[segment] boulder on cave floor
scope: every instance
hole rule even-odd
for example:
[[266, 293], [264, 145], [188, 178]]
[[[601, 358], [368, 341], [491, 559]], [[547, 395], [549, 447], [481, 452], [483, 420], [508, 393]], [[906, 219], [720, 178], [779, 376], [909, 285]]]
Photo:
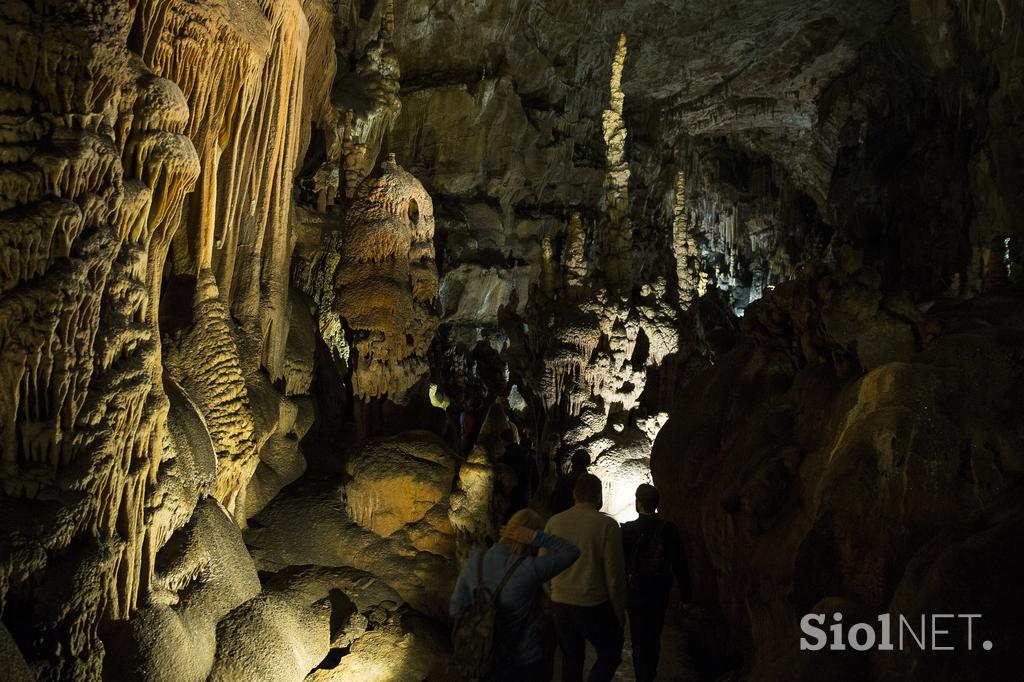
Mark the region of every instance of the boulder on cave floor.
[[[332, 480], [307, 477], [285, 489], [251, 521], [244, 536], [259, 570], [274, 571], [297, 565], [314, 565], [328, 567], [353, 567], [376, 576], [402, 596], [411, 606], [428, 615], [444, 617], [457, 573], [453, 555], [446, 556], [415, 548], [407, 526], [385, 538], [355, 523], [349, 516], [344, 487]], [[418, 530], [435, 536], [441, 534], [419, 526]]]
[[394, 437], [372, 441], [351, 456], [347, 467], [351, 480], [346, 487], [346, 496], [349, 513], [354, 522], [382, 537], [387, 537], [401, 528], [422, 521], [437, 504], [447, 505], [457, 464], [455, 456], [439, 438], [426, 431], [404, 433]]

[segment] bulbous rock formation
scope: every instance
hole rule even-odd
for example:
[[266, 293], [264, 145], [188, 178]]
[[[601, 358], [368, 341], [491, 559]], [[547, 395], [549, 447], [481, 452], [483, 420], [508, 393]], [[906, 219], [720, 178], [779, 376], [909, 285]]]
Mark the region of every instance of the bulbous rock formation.
[[354, 361], [352, 382], [354, 394], [364, 400], [387, 395], [393, 402], [402, 403], [406, 393], [427, 372], [426, 353], [439, 323], [435, 305], [438, 283], [433, 244], [434, 226], [433, 205], [422, 184], [397, 164], [392, 156], [381, 165], [381, 176], [366, 179], [357, 192], [347, 216], [336, 280], [335, 307], [353, 333]]

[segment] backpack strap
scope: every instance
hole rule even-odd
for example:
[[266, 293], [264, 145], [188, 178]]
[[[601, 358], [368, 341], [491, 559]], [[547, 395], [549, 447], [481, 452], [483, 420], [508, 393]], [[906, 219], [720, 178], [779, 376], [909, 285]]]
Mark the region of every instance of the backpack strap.
[[[506, 572], [493, 594], [494, 601], [497, 602], [501, 592], [517, 568], [522, 564], [526, 557], [521, 555], [511, 567]], [[484, 582], [484, 555], [487, 551], [480, 551], [478, 554], [477, 568], [478, 578], [478, 586], [485, 587]]]
[[478, 552], [477, 557], [478, 558], [477, 565], [477, 569], [478, 587], [484, 587], [483, 575], [484, 561], [484, 555], [487, 550], [483, 549]]
[[499, 585], [498, 586], [494, 594], [495, 603], [497, 602], [501, 592], [517, 568], [522, 564], [526, 557], [522, 554], [512, 566], [508, 569]]

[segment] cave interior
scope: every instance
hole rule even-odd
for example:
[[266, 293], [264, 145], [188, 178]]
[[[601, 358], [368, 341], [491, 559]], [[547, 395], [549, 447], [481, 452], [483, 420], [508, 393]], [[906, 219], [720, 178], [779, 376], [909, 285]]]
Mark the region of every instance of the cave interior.
[[[5, 680], [192, 682], [415, 682], [445, 679], [451, 655], [449, 600], [462, 564], [496, 539], [508, 503], [503, 433], [534, 453], [538, 475], [529, 506], [545, 516], [580, 450], [603, 483], [604, 512], [623, 523], [636, 517], [634, 489], [653, 482], [685, 545], [692, 597], [670, 601], [662, 678], [668, 680], [984, 682], [1021, 679], [1024, 550], [1024, 4], [1003, 0], [0, 0], [0, 666]], [[802, 615], [846, 613], [847, 620], [976, 613], [973, 648], [958, 629], [948, 641], [957, 650], [800, 651]]]

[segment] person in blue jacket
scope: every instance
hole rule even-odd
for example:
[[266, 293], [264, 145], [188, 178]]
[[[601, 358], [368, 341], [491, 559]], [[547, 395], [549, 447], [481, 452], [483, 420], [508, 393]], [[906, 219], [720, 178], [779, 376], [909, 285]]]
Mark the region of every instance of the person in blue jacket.
[[[508, 652], [508, 664], [501, 666], [501, 680], [531, 682], [542, 677], [544, 650], [538, 618], [538, 597], [543, 584], [569, 567], [580, 555], [579, 548], [563, 539], [540, 530], [544, 524], [543, 519], [531, 509], [522, 509], [514, 514], [501, 532], [501, 540], [489, 549], [477, 551], [465, 564], [459, 576], [450, 604], [450, 613], [454, 619], [471, 600], [473, 591], [478, 585], [478, 554], [483, 551], [483, 583], [493, 591], [520, 557], [526, 557], [508, 579], [499, 596], [494, 642]], [[543, 556], [537, 555], [540, 549], [544, 550]]]

